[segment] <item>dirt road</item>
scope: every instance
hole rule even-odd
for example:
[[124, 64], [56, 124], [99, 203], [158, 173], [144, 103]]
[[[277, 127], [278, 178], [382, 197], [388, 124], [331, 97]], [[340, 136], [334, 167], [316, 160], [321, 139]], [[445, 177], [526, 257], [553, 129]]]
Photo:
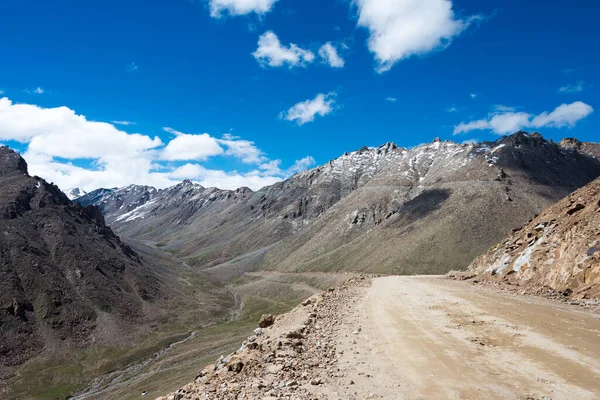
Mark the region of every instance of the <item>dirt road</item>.
[[438, 277], [387, 277], [375, 279], [365, 297], [348, 307], [348, 313], [337, 337], [339, 376], [322, 392], [330, 398], [349, 399], [379, 398], [397, 399], [600, 399], [600, 315], [545, 300], [505, 293], [486, 287], [475, 286]]

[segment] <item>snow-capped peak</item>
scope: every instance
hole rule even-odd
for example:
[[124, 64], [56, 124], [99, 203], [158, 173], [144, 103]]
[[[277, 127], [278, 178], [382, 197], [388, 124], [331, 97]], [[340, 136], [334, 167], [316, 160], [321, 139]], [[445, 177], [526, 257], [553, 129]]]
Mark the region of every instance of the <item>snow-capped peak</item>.
[[79, 188], [72, 188], [65, 191], [66, 196], [72, 201], [77, 199], [87, 194], [87, 192]]

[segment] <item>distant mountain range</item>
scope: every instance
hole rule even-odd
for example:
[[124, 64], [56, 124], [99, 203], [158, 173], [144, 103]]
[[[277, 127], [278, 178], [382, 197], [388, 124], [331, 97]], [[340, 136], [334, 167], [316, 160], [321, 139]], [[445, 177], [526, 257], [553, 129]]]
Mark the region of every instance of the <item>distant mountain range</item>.
[[247, 271], [258, 269], [289, 271], [366, 271], [384, 273], [444, 273], [453, 269], [465, 269], [477, 256], [548, 206], [600, 176], [600, 145], [569, 139], [556, 143], [546, 140], [538, 133], [519, 132], [492, 142], [461, 144], [439, 140], [410, 149], [387, 143], [377, 148], [364, 148], [348, 153], [319, 167], [298, 174], [285, 181], [254, 192], [247, 188], [230, 191], [203, 187], [188, 181], [164, 190], [134, 185], [118, 189], [99, 189], [77, 199], [83, 206], [94, 205], [102, 210], [109, 224], [122, 235], [165, 250], [219, 279], [226, 281]]

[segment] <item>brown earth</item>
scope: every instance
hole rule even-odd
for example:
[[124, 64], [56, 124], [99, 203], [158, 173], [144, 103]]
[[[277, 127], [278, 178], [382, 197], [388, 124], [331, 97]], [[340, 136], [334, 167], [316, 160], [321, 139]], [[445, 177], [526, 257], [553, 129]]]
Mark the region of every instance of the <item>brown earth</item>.
[[468, 270], [479, 280], [508, 283], [534, 289], [547, 288], [559, 293], [570, 299], [591, 299], [600, 297], [600, 178], [585, 186], [546, 210], [523, 227], [515, 230], [499, 244], [473, 262]]
[[238, 353], [204, 370], [195, 382], [161, 399], [363, 399], [367, 398], [400, 399], [580, 399], [597, 399], [600, 392], [600, 315], [580, 307], [558, 303], [542, 298], [504, 292], [488, 287], [434, 277], [378, 277], [371, 281], [356, 277], [340, 288], [313, 297], [290, 313], [277, 319], [274, 326], [262, 330], [261, 335], [251, 338]]

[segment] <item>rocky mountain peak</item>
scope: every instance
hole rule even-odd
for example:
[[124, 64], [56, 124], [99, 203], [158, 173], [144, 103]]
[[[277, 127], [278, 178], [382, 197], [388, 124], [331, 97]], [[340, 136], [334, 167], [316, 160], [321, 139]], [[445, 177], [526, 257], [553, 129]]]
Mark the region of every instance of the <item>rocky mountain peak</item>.
[[238, 194], [249, 194], [254, 192], [249, 188], [244, 186], [239, 188], [235, 191]]
[[72, 188], [70, 189], [69, 189], [64, 192], [71, 201], [78, 199], [78, 198], [87, 194], [88, 193], [79, 188]]
[[503, 143], [507, 144], [511, 144], [517, 146], [537, 146], [543, 144], [547, 142], [542, 135], [536, 132], [531, 133], [524, 131], [520, 131], [501, 139]]
[[0, 175], [3, 175], [18, 172], [28, 174], [28, 169], [26, 161], [17, 153], [9, 148], [5, 146], [0, 146]]
[[575, 138], [564, 138], [559, 142], [559, 146], [566, 148], [578, 150], [580, 150], [582, 146], [583, 145], [581, 141], [580, 141]]

